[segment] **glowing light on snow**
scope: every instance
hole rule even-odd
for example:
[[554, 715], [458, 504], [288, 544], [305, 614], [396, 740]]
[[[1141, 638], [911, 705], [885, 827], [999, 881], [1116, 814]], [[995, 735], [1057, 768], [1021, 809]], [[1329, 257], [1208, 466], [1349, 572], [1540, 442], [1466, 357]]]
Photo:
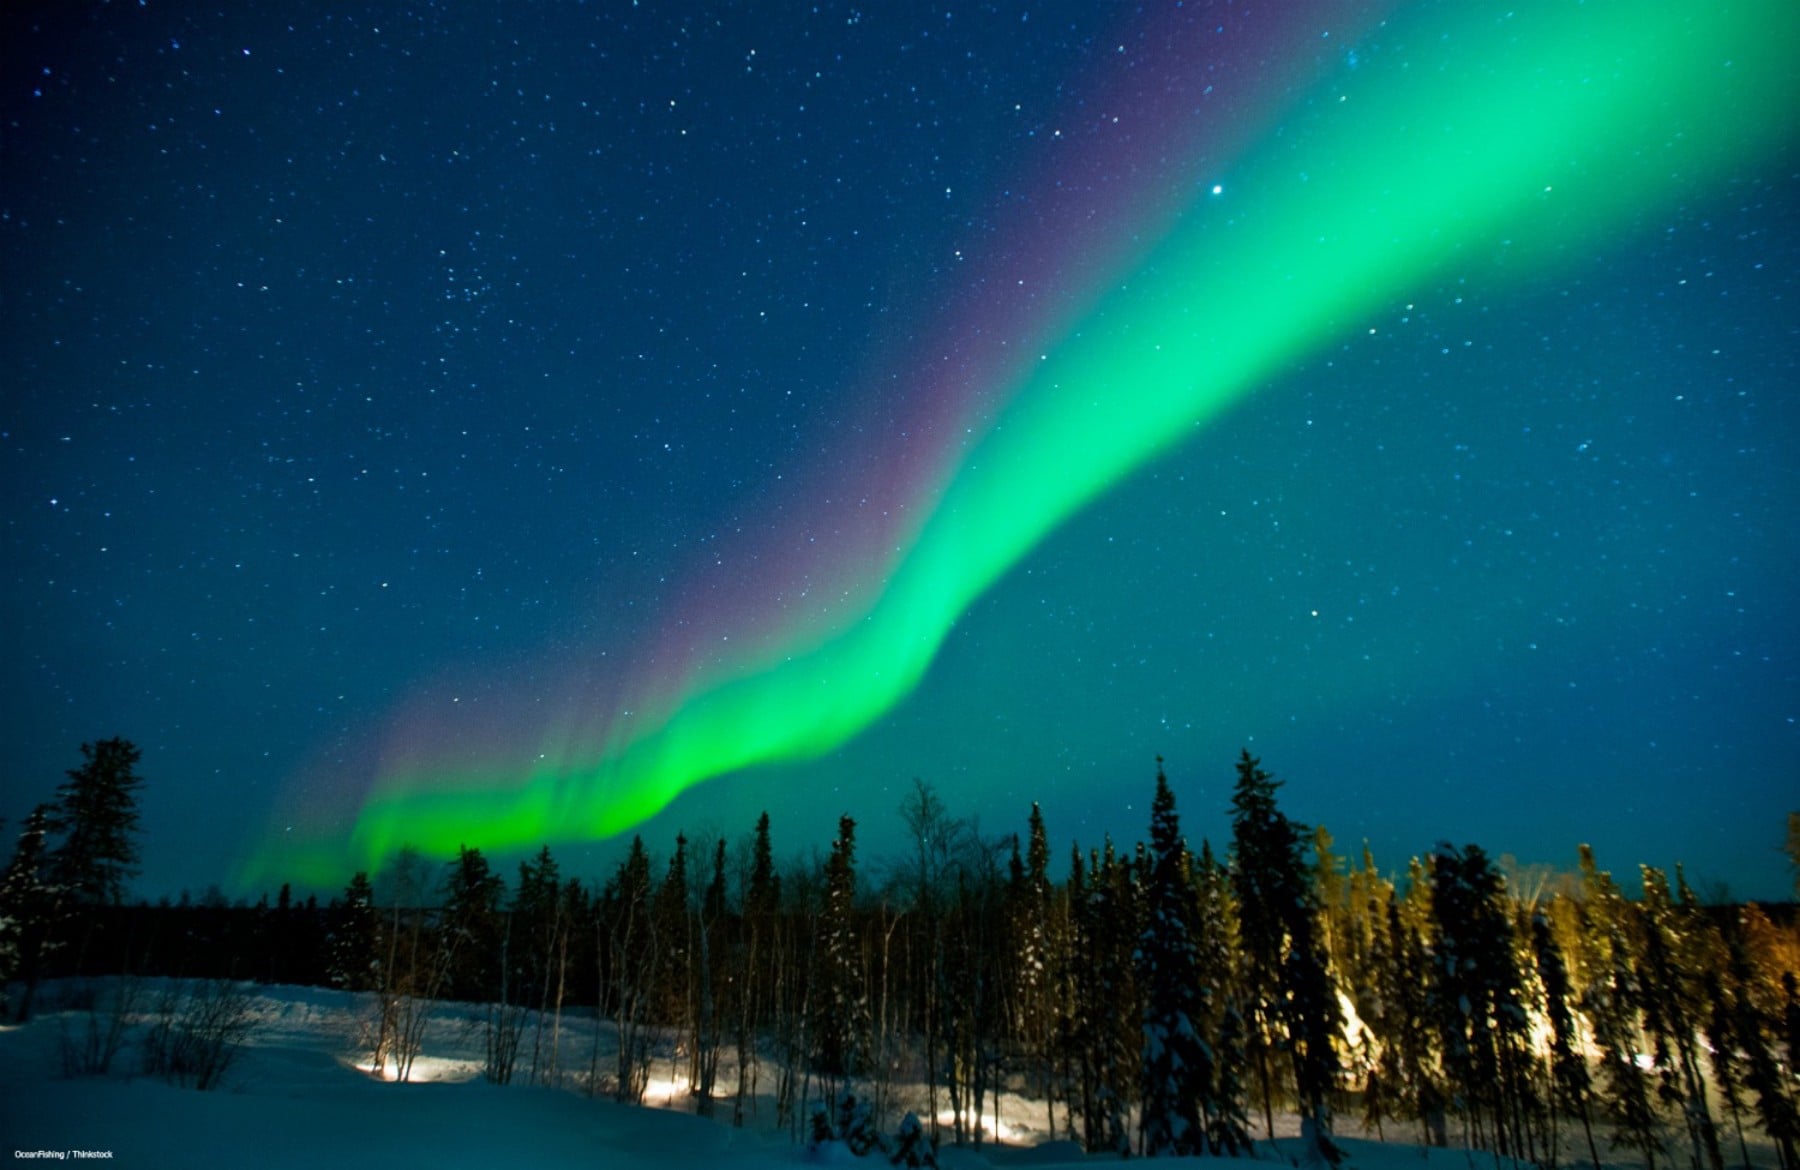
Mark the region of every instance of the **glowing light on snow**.
[[[966, 1116], [963, 1120], [965, 1131], [971, 1133], [978, 1129], [989, 1140], [1009, 1141], [1016, 1140], [1018, 1136], [1017, 1132], [1003, 1121], [990, 1116], [985, 1116], [978, 1121]], [[953, 1110], [941, 1110], [938, 1116], [939, 1126], [947, 1130], [954, 1126], [956, 1118]]]
[[1343, 1022], [1342, 1034], [1349, 1051], [1356, 1051], [1362, 1045], [1366, 1031], [1366, 1027], [1355, 1007], [1354, 1002], [1340, 989], [1337, 994], [1339, 1001], [1340, 1015]]
[[674, 1102], [689, 1090], [688, 1081], [678, 1076], [673, 1078], [663, 1078], [652, 1076], [647, 1078], [644, 1096], [646, 1102], [666, 1105]]
[[[465, 1083], [475, 1080], [481, 1073], [480, 1063], [464, 1059], [453, 1059], [419, 1055], [413, 1059], [407, 1083]], [[397, 1065], [390, 1060], [380, 1071], [376, 1069], [372, 1061], [365, 1059], [352, 1065], [364, 1074], [391, 1082], [397, 1082], [399, 1078]]]

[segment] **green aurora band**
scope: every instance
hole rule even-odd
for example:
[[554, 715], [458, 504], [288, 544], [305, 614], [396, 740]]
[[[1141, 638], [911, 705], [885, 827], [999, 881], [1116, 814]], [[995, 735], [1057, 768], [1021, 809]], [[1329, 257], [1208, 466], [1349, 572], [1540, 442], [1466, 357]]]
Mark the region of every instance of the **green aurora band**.
[[608, 836], [636, 827], [696, 783], [760, 765], [812, 758], [837, 748], [917, 687], [960, 614], [1053, 529], [1144, 463], [1172, 449], [1314, 348], [1381, 315], [1434, 275], [1492, 285], [1591, 258], [1597, 237], [1641, 230], [1656, 210], [1682, 200], [1707, 200], [1726, 168], [1784, 155], [1795, 144], [1793, 111], [1800, 110], [1800, 3], [1603, 0], [1596, 3], [1526, 3], [1513, 12], [1457, 2], [1404, 10], [1375, 32], [1358, 69], [1340, 68], [1294, 103], [1280, 129], [1221, 174], [1196, 177], [1194, 205], [1134, 271], [1124, 274], [1016, 386], [1001, 388], [1005, 407], [921, 507], [930, 511], [859, 619], [773, 663], [738, 664], [691, 685], [661, 721], [587, 753], [555, 752], [511, 772], [466, 764], [384, 778], [367, 797], [349, 842], [262, 861], [319, 881], [342, 881], [345, 860], [369, 866], [408, 843], [430, 856], [452, 856], [463, 842], [500, 850]]

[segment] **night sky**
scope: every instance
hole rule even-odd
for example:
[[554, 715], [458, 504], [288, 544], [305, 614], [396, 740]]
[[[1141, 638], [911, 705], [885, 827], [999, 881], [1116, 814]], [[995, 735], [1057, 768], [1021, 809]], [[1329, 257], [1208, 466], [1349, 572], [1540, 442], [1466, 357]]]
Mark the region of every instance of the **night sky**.
[[1441, 838], [1568, 868], [1583, 840], [1616, 872], [1682, 860], [1702, 891], [1783, 896], [1782, 816], [1800, 803], [1799, 549], [1800, 298], [1800, 18], [1789, 0], [1489, 5], [683, 3], [220, 5], [123, 1], [9, 6], [0, 21], [0, 474], [5, 492], [1, 810], [14, 828], [92, 740], [122, 734], [143, 748], [143, 893], [337, 886], [403, 842], [440, 857], [466, 841], [503, 857], [550, 842], [568, 872], [602, 877], [634, 830], [665, 855], [678, 830], [738, 836], [767, 808], [783, 855], [824, 847], [848, 811], [867, 860], [899, 853], [899, 803], [918, 776], [990, 833], [1016, 831], [1039, 800], [1057, 847], [1144, 836], [1157, 756], [1165, 757], [1189, 837], [1225, 841], [1233, 758], [1246, 745], [1285, 783], [1284, 808], [1394, 870]]

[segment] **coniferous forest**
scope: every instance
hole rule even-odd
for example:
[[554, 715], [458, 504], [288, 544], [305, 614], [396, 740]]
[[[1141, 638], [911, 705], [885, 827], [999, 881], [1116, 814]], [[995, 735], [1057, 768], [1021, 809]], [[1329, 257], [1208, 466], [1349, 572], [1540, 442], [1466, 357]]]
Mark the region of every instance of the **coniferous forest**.
[[[677, 837], [660, 857], [640, 838], [603, 884], [566, 877], [549, 847], [506, 874], [473, 845], [445, 864], [403, 850], [382, 872], [349, 874], [339, 895], [296, 899], [287, 886], [251, 905], [218, 893], [151, 904], [128, 896], [138, 855], [136, 746], [117, 738], [82, 746], [83, 763], [23, 823], [0, 885], [0, 969], [9, 1017], [27, 1019], [46, 981], [95, 974], [322, 985], [362, 994], [368, 1067], [389, 1079], [407, 1081], [435, 1004], [480, 1004], [483, 1074], [494, 1083], [564, 1084], [626, 1102], [643, 1101], [653, 1061], [678, 1060], [694, 1111], [728, 1121], [784, 1126], [802, 1140], [835, 1137], [862, 1154], [900, 1127], [884, 1148], [911, 1165], [929, 1145], [992, 1141], [1002, 1093], [1036, 1102], [1042, 1131], [1090, 1150], [1149, 1155], [1245, 1155], [1292, 1117], [1310, 1153], [1335, 1163], [1340, 1135], [1482, 1150], [1547, 1167], [1629, 1162], [1704, 1170], [1752, 1164], [1751, 1144], [1772, 1144], [1782, 1168], [1799, 1167], [1800, 929], [1793, 905], [1707, 904], [1682, 875], [1647, 866], [1617, 878], [1583, 845], [1567, 874], [1498, 862], [1478, 845], [1441, 843], [1397, 868], [1340, 852], [1328, 831], [1296, 821], [1279, 802], [1280, 784], [1246, 751], [1236, 763], [1230, 840], [1193, 844], [1182, 833], [1175, 793], [1158, 761], [1146, 841], [1093, 843], [1058, 858], [1037, 805], [1017, 832], [987, 835], [917, 780], [899, 810], [910, 849], [877, 865], [858, 855], [856, 821], [844, 815], [827, 851], [783, 865], [768, 813], [736, 840]], [[614, 1042], [572, 1045], [562, 1031], [575, 1018], [598, 1018]], [[1800, 813], [1788, 816], [1788, 851], [1800, 873]]]

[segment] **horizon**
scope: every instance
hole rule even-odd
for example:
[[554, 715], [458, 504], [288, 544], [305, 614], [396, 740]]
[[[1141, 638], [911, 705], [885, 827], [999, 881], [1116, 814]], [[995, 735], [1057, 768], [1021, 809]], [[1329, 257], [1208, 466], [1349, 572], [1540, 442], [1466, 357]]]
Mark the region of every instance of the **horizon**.
[[[481, 853], [510, 888], [521, 864], [548, 848], [565, 874], [595, 893], [614, 877], [634, 838], [642, 838], [654, 873], [659, 875], [673, 853], [677, 835], [686, 839], [690, 859], [707, 856], [720, 835], [716, 827], [690, 831], [676, 826], [666, 842], [633, 832], [600, 844], [610, 847], [604, 854], [588, 842], [563, 853], [547, 842], [535, 848], [491, 850], [472, 840], [466, 847]], [[1586, 841], [1571, 844], [1567, 859], [1519, 857], [1501, 843], [1440, 838], [1395, 860], [1370, 850], [1381, 876], [1404, 891], [1412, 861], [1427, 861], [1438, 846], [1480, 847], [1500, 872], [1512, 897], [1531, 896], [1517, 887], [1532, 882], [1542, 893], [1579, 896], [1577, 858]], [[1683, 871], [1703, 905], [1797, 905], [1793, 862], [1779, 842], [1768, 847], [1778, 858], [1789, 886], [1772, 896], [1735, 890], [1727, 883], [1694, 871], [1680, 859], [1612, 858], [1596, 854], [1600, 869], [1616, 876], [1628, 902], [1640, 898], [1639, 870], [1648, 865], [1671, 875]], [[273, 898], [285, 884], [296, 901], [315, 895], [322, 906], [342, 895], [354, 872], [335, 884], [316, 885], [287, 879], [270, 886], [229, 887], [221, 881], [149, 893], [129, 888], [125, 903], [158, 905], [186, 898], [197, 904], [215, 893], [233, 907]], [[1060, 838], [1046, 817], [1053, 882], [1067, 882], [1072, 850], [1085, 858], [1109, 845], [1128, 855], [1148, 838], [1148, 820], [1137, 834], [1104, 833], [1097, 839]], [[776, 813], [769, 813], [777, 871], [785, 874], [818, 868], [831, 843], [831, 834], [818, 841], [786, 842]], [[914, 859], [892, 849], [870, 856], [860, 845], [861, 867], [869, 880], [859, 885], [859, 900], [903, 877]], [[978, 834], [989, 846], [1004, 849], [1013, 841], [1023, 846], [1028, 816], [1021, 815], [1016, 826], [996, 828], [977, 814], [965, 816], [946, 803], [945, 813], [965, 832]], [[1220, 832], [1182, 835], [1196, 857], [1203, 844], [1212, 848], [1222, 864], [1231, 864], [1232, 854], [1228, 806], [1217, 812]], [[734, 889], [742, 879], [754, 825], [722, 834], [728, 851], [728, 882]], [[1331, 847], [1343, 873], [1360, 864], [1364, 841], [1348, 841], [1331, 834]], [[458, 859], [418, 853], [431, 873], [450, 873]], [[390, 857], [379, 867], [365, 871], [379, 894], [397, 857]], [[1172, 777], [1170, 783], [1186, 826], [1194, 816], [1184, 803], [1185, 786]], [[830, 817], [851, 816], [862, 842], [872, 823], [847, 807]], [[1284, 810], [1310, 832], [1331, 827], [1307, 821], [1283, 805]]]

